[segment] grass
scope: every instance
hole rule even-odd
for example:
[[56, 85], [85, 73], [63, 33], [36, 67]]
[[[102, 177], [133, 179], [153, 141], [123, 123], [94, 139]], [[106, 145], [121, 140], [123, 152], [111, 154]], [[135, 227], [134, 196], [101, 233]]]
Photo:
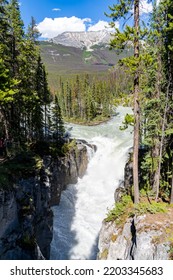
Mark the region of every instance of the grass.
[[162, 202], [158, 202], [152, 201], [151, 203], [143, 202], [140, 203], [134, 206], [134, 211], [136, 215], [142, 215], [148, 213], [152, 214], [161, 213], [165, 213], [167, 212], [167, 208], [168, 204]]
[[124, 225], [128, 218], [132, 217], [135, 215], [137, 216], [147, 214], [167, 213], [168, 209], [168, 204], [163, 202], [157, 202], [153, 201], [150, 203], [147, 201], [145, 197], [142, 197], [140, 203], [135, 205], [129, 195], [124, 195], [121, 201], [115, 204], [114, 208], [108, 211], [107, 216], [105, 220], [106, 222], [113, 221], [118, 225]]
[[123, 195], [121, 202], [116, 203], [113, 209], [109, 210], [107, 214], [107, 218], [105, 220], [106, 222], [115, 221], [117, 225], [120, 225], [126, 221], [130, 214], [133, 208], [133, 203], [131, 197], [129, 195], [125, 195], [124, 197]]

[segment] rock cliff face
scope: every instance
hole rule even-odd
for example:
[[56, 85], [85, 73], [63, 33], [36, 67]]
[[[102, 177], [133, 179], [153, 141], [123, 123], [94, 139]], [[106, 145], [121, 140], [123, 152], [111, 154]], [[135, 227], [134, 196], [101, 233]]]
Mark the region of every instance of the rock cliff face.
[[1, 210], [0, 208], [2, 229], [0, 235], [0, 259], [40, 259], [49, 258], [49, 247], [52, 237], [52, 212], [50, 208], [50, 188], [47, 177], [37, 175], [37, 176], [21, 180], [17, 184], [16, 183], [11, 191], [1, 191]]
[[50, 245], [52, 238], [53, 213], [52, 215], [51, 205], [59, 203], [61, 192], [68, 184], [77, 182], [77, 178], [83, 176], [87, 168], [88, 160], [87, 147], [81, 143], [77, 143], [77, 147], [69, 152], [66, 157], [53, 159], [50, 155], [43, 158], [43, 165], [39, 172], [26, 179], [21, 179], [14, 185], [12, 189], [0, 190], [0, 259], [4, 259], [8, 260], [12, 259], [16, 260], [37, 259], [49, 259], [50, 249]]
[[[76, 184], [78, 179], [79, 178], [77, 177], [82, 178], [87, 168], [88, 162], [87, 143], [83, 144], [82, 142], [78, 142], [77, 147], [70, 152], [72, 153], [67, 154], [67, 156], [63, 158], [58, 158], [51, 163], [50, 163], [49, 167], [51, 187], [51, 194], [52, 192], [51, 201], [51, 205], [59, 204], [61, 192], [63, 191], [68, 184]], [[89, 149], [92, 149], [94, 147], [88, 146]]]
[[[99, 248], [98, 259], [105, 260], [164, 260], [173, 259], [173, 245], [172, 241], [173, 235], [172, 236], [173, 228], [173, 209], [169, 207], [169, 211], [166, 213], [162, 213], [152, 214], [148, 213], [144, 215], [140, 215], [129, 218], [125, 220], [123, 224], [119, 225], [116, 225], [115, 221], [109, 222], [103, 221], [102, 226], [99, 237], [98, 248]], [[124, 185], [117, 188], [114, 195], [115, 199], [115, 202], [119, 202], [124, 194], [130, 194], [131, 192], [130, 188], [128, 187], [132, 185], [132, 164], [130, 160], [126, 165], [125, 170]]]
[[[158, 217], [153, 218], [152, 215], [146, 215], [140, 216], [128, 219], [125, 223], [122, 228], [117, 227], [114, 222], [104, 222], [100, 233], [99, 244], [99, 250], [98, 259], [117, 260], [167, 260], [171, 258], [171, 252], [172, 248], [170, 234], [171, 229], [173, 226], [173, 221], [172, 217], [168, 214], [166, 218], [163, 220]], [[170, 225], [170, 223], [170, 217], [172, 221]], [[157, 222], [157, 218], [159, 219]]]

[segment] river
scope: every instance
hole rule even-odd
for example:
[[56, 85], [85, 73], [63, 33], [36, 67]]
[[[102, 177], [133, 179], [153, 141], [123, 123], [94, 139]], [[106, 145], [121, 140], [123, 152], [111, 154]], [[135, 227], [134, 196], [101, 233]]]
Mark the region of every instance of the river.
[[88, 151], [91, 158], [86, 173], [82, 179], [79, 179], [78, 183], [74, 185], [69, 185], [66, 190], [62, 193], [60, 204], [53, 207], [54, 217], [54, 226], [53, 239], [51, 245], [51, 259], [58, 260], [89, 260], [96, 259], [97, 253], [98, 236], [103, 220], [106, 216], [108, 209], [112, 208], [114, 201], [114, 192], [116, 188], [123, 179], [124, 175], [124, 168], [127, 158], [129, 149], [132, 145], [132, 133], [130, 128], [124, 131], [119, 131], [119, 127], [122, 123], [125, 113], [131, 113], [131, 108], [119, 107], [117, 109], [117, 115], [111, 120], [106, 123], [96, 126], [89, 126], [73, 125], [72, 136], [80, 139], [84, 139], [97, 146], [97, 152], [93, 154], [90, 150]]

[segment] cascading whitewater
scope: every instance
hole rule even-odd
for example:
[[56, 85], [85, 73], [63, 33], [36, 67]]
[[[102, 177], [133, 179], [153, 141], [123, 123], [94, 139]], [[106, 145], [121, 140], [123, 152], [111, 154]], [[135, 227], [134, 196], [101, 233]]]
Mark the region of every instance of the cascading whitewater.
[[120, 132], [119, 127], [122, 123], [125, 114], [132, 111], [128, 108], [119, 107], [117, 110], [117, 115], [110, 121], [101, 125], [92, 127], [73, 125], [73, 137], [87, 140], [89, 142], [97, 146], [97, 151], [91, 159], [89, 163], [87, 171], [84, 177], [78, 181], [77, 185], [69, 185], [66, 190], [62, 193], [59, 206], [53, 206], [54, 218], [54, 230], [53, 239], [51, 245], [51, 259], [64, 259], [68, 260], [73, 259], [96, 259], [97, 251], [97, 241], [102, 222], [106, 215], [108, 208], [111, 208], [114, 202], [114, 192], [120, 181], [123, 180], [125, 163], [127, 158], [128, 151], [132, 144], [132, 136], [130, 129]]

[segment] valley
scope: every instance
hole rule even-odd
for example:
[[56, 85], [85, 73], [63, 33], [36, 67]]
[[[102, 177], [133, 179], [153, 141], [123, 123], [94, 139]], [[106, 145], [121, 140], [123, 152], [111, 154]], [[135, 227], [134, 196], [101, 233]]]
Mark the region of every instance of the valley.
[[72, 77], [73, 77], [77, 74], [81, 74], [90, 73], [93, 75], [102, 77], [107, 75], [109, 71], [113, 71], [113, 68], [118, 62], [121, 57], [128, 56], [131, 51], [129, 50], [124, 51], [121, 55], [117, 55], [115, 50], [110, 51], [110, 50], [107, 44], [97, 45], [93, 45], [88, 51], [86, 47], [81, 49], [73, 46], [67, 46], [60, 44], [56, 44], [53, 39], [52, 41], [43, 41], [39, 42], [41, 51], [41, 56], [44, 63], [46, 67], [48, 74], [48, 79], [50, 87], [52, 91], [56, 91], [58, 87], [57, 81], [60, 76], [66, 79]]

